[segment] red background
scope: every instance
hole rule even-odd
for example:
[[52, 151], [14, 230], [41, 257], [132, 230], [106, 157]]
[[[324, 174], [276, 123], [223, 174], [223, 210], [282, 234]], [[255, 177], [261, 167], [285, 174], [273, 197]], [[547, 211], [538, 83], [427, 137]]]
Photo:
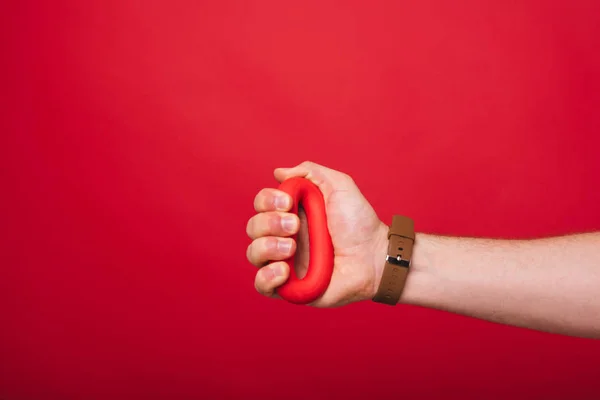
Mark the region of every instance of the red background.
[[358, 398], [588, 398], [600, 396], [600, 342], [517, 329], [417, 307], [391, 308], [362, 303], [335, 310], [317, 310], [265, 299], [253, 291], [254, 268], [245, 261], [247, 219], [252, 215], [252, 198], [261, 187], [276, 185], [271, 170], [310, 159], [351, 174], [386, 223], [397, 211], [414, 217], [419, 231], [458, 235], [530, 237], [600, 229], [599, 159], [600, 11], [597, 1], [514, 2], [372, 1], [367, 2], [99, 1], [12, 2], [3, 12], [2, 167], [2, 267], [0, 281], [0, 399], [214, 398], [311, 399]]

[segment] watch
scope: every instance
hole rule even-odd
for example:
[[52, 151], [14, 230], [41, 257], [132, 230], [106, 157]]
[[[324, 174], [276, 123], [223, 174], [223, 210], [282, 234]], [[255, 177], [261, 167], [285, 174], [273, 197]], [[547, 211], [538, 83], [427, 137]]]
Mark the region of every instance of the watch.
[[389, 243], [383, 272], [379, 287], [375, 295], [372, 300], [376, 302], [392, 305], [397, 305], [404, 288], [409, 269], [415, 239], [414, 226], [414, 221], [410, 218], [403, 216], [395, 215], [388, 232], [388, 239]]

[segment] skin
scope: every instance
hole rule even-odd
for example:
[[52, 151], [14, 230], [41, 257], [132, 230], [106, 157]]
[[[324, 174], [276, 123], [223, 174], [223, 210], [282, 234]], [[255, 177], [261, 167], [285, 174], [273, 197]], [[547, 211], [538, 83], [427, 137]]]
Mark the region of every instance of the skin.
[[[537, 239], [521, 240], [445, 237], [417, 232], [409, 274], [399, 303], [428, 307], [494, 322], [552, 333], [589, 338], [600, 338], [600, 232]], [[273, 172], [279, 183], [291, 177], [305, 177], [317, 185], [323, 194], [328, 218], [328, 225], [335, 252], [334, 271], [330, 285], [324, 295], [309, 306], [325, 308], [338, 307], [361, 301], [371, 301], [381, 280], [388, 243], [387, 236], [389, 227], [379, 219], [376, 213], [349, 175], [311, 162], [305, 162], [291, 168], [278, 168]], [[265, 297], [277, 298], [276, 289], [286, 281], [289, 275], [289, 266], [284, 260], [293, 256], [299, 277], [305, 276], [308, 263], [308, 239], [304, 214], [296, 215], [289, 213], [293, 201], [288, 195], [276, 189], [266, 187], [255, 196], [254, 203], [256, 213], [248, 220], [247, 233], [252, 240], [247, 250], [248, 261], [259, 268], [255, 280], [255, 289]], [[290, 237], [298, 233], [297, 243]]]

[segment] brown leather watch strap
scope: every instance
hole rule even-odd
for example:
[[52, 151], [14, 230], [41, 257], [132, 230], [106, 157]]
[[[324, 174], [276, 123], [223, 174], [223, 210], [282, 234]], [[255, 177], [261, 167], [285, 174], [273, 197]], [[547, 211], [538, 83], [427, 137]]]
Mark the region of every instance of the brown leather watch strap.
[[402, 293], [406, 280], [412, 254], [415, 237], [413, 220], [407, 217], [396, 215], [393, 219], [388, 235], [389, 244], [383, 272], [380, 284], [378, 290], [372, 301], [393, 305], [397, 304]]

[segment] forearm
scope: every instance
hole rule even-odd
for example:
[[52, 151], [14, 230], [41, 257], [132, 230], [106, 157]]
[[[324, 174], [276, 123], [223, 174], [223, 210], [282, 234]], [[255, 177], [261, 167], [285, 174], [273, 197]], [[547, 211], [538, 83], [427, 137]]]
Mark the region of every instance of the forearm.
[[600, 338], [600, 233], [531, 240], [504, 240], [443, 237], [425, 234], [417, 234], [410, 271], [400, 302], [443, 310], [495, 322], [551, 332], [579, 336]]

